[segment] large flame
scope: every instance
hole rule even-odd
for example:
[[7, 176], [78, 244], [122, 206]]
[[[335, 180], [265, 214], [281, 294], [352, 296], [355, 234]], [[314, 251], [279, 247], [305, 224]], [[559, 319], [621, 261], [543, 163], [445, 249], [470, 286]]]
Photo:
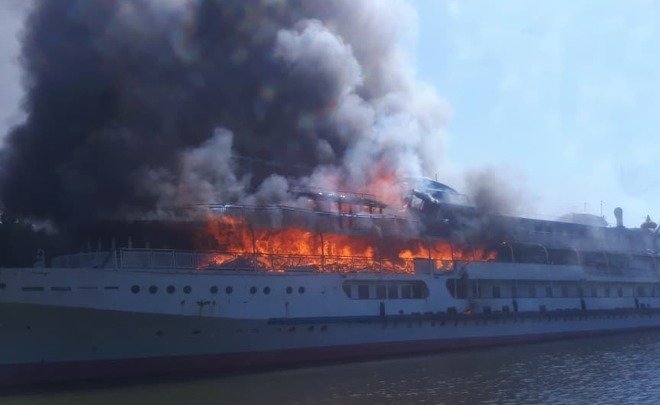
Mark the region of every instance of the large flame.
[[207, 236], [211, 238], [220, 252], [209, 255], [207, 260], [201, 263], [201, 267], [248, 267], [276, 271], [297, 270], [311, 270], [329, 272], [378, 271], [414, 273], [416, 263], [428, 266], [432, 265], [435, 270], [445, 271], [452, 270], [456, 261], [486, 261], [495, 259], [495, 252], [486, 249], [455, 246], [445, 240], [404, 239], [393, 237], [380, 237], [373, 235], [355, 235], [321, 232], [295, 227], [276, 229], [254, 228], [241, 218], [229, 216], [220, 216], [207, 219]]

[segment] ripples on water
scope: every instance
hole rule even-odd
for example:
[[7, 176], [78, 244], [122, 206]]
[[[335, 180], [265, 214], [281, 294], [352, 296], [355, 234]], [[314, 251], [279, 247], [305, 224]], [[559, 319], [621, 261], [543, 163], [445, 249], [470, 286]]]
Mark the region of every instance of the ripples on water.
[[561, 403], [566, 404], [619, 403], [660, 403], [660, 331], [586, 339], [491, 348], [389, 360], [309, 368], [181, 382], [149, 383], [120, 387], [92, 388], [78, 387], [65, 391], [53, 391], [0, 397], [0, 404], [122, 404], [257, 403], [342, 404], [361, 403], [422, 403], [426, 404], [483, 403]]

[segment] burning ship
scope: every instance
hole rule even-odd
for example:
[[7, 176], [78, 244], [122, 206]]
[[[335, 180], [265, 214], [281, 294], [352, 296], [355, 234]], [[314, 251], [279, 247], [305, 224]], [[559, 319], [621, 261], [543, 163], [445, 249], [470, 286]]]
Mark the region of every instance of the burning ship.
[[216, 205], [205, 207], [203, 217], [186, 223], [201, 237], [196, 241], [214, 249], [199, 251], [137, 247], [132, 240], [112, 249], [98, 249], [54, 257], [47, 266], [42, 256], [32, 268], [0, 269], [0, 382], [15, 383], [98, 377], [121, 377], [151, 374], [203, 373], [325, 361], [341, 361], [477, 346], [660, 327], [660, 279], [657, 267], [658, 235], [652, 222], [639, 229], [625, 229], [619, 209], [617, 226], [480, 215], [451, 188], [426, 179], [409, 192], [407, 211], [394, 215], [383, 211], [386, 205], [366, 195], [308, 190], [296, 192], [309, 207]]
[[25, 119], [4, 135], [0, 153], [0, 226], [9, 227], [6, 215], [69, 237], [65, 229], [82, 229], [64, 256], [49, 249], [31, 267], [19, 266], [2, 255], [31, 249], [0, 233], [0, 348], [0, 384], [83, 378], [245, 369], [319, 361], [340, 360], [655, 327], [660, 326], [660, 281], [658, 270], [658, 232], [650, 221], [642, 228], [608, 227], [593, 218], [574, 217], [560, 222], [499, 215], [475, 200], [474, 205], [448, 186], [420, 177], [429, 173], [442, 173], [444, 123], [450, 115], [445, 102], [414, 76], [403, 42], [415, 16], [407, 2], [372, 0], [301, 1], [217, 0], [179, 1], [111, 1], [65, 0], [32, 2], [21, 35]]

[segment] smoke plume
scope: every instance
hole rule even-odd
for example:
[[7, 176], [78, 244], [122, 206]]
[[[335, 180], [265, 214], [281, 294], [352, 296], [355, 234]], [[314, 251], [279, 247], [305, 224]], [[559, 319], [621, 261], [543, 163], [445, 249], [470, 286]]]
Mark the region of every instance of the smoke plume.
[[272, 1], [268, 0], [128, 1], [57, 0], [36, 2], [27, 20], [22, 45], [26, 121], [10, 131], [0, 157], [0, 196], [5, 210], [16, 215], [63, 224], [147, 214], [163, 207], [185, 204], [220, 202], [268, 203], [284, 200], [291, 183], [385, 193], [394, 178], [435, 172], [439, 157], [445, 108], [440, 99], [415, 80], [400, 43], [415, 18], [408, 5], [394, 1], [308, 0]]

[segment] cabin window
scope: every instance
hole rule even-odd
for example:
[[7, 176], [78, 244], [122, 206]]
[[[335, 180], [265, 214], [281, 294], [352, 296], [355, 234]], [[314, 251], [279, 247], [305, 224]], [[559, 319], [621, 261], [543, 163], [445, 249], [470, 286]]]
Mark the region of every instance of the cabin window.
[[369, 286], [367, 285], [358, 285], [358, 299], [369, 299]]
[[394, 281], [386, 282], [382, 282], [382, 284], [371, 284], [369, 280], [360, 285], [355, 281], [346, 281], [342, 286], [343, 290], [349, 298], [358, 299], [415, 299], [424, 298], [429, 294], [426, 285], [422, 282], [415, 282], [403, 283]]
[[562, 297], [566, 298], [567, 297], [569, 296], [568, 289], [568, 287], [566, 286], [562, 286], [561, 290], [562, 292]]
[[186, 294], [190, 294], [192, 289], [191, 288], [190, 286], [186, 286], [183, 288], [183, 292]]
[[536, 286], [532, 285], [530, 285], [529, 288], [529, 294], [530, 298], [535, 298], [536, 296]]
[[251, 295], [252, 293], [253, 295], [256, 294], [257, 290], [258, 289], [254, 286], [252, 286], [249, 291]]
[[173, 294], [175, 291], [176, 290], [174, 286], [173, 285], [169, 285], [166, 289], [166, 292], [169, 294]]
[[517, 288], [516, 286], [512, 286], [511, 289], [511, 297], [513, 298], [517, 298]]
[[493, 298], [500, 298], [500, 287], [498, 286], [493, 286], [492, 291]]
[[156, 294], [158, 290], [157, 286], [153, 285], [149, 287], [149, 290], [150, 294]]
[[643, 286], [639, 286], [637, 290], [637, 295], [640, 297], [645, 297], [645, 290]]
[[[342, 287], [344, 291], [347, 296], [347, 297], [351, 298], [351, 286], [346, 284], [345, 283]], [[289, 289], [291, 288], [289, 287], [287, 287], [287, 293], [289, 294], [291, 293]]]
[[592, 297], [596, 297], [598, 296], [597, 292], [597, 288], [596, 287], [592, 287], [591, 290], [591, 295]]
[[553, 297], [553, 291], [552, 287], [548, 286], [547, 288], [546, 286], [546, 297]]
[[217, 286], [214, 286], [210, 287], [210, 293], [213, 294], [217, 294], [218, 292], [218, 288]]
[[305, 287], [302, 286], [298, 288], [298, 293], [300, 294], [304, 294], [305, 290]]
[[386, 287], [383, 285], [377, 285], [375, 290], [377, 299], [386, 299]]
[[132, 293], [136, 294], [139, 293], [140, 289], [141, 288], [137, 285], [133, 285], [131, 288]]
[[582, 287], [578, 287], [577, 292], [578, 290], [578, 295], [579, 297], [583, 297], [584, 295], [584, 291]]
[[[286, 287], [286, 292], [287, 294], [291, 294], [293, 290], [291, 286], [287, 286], [289, 287]], [[350, 297], [350, 292], [349, 295]]]
[[398, 286], [396, 285], [389, 285], [387, 288], [388, 298], [392, 299], [396, 299], [399, 298], [398, 290]]
[[231, 294], [233, 291], [233, 287], [231, 286], [227, 286], [225, 290], [226, 294]]
[[263, 288], [263, 293], [267, 295], [269, 294], [271, 290], [270, 287], [267, 286]]
[[617, 291], [617, 293], [619, 297], [623, 297], [623, 289], [619, 287]]
[[610, 297], [611, 291], [610, 287], [608, 285], [607, 288], [606, 286], [604, 290], [605, 296], [606, 297]]
[[577, 252], [573, 250], [553, 249], [548, 249], [548, 259], [550, 264], [559, 265], [579, 265], [579, 260]]

